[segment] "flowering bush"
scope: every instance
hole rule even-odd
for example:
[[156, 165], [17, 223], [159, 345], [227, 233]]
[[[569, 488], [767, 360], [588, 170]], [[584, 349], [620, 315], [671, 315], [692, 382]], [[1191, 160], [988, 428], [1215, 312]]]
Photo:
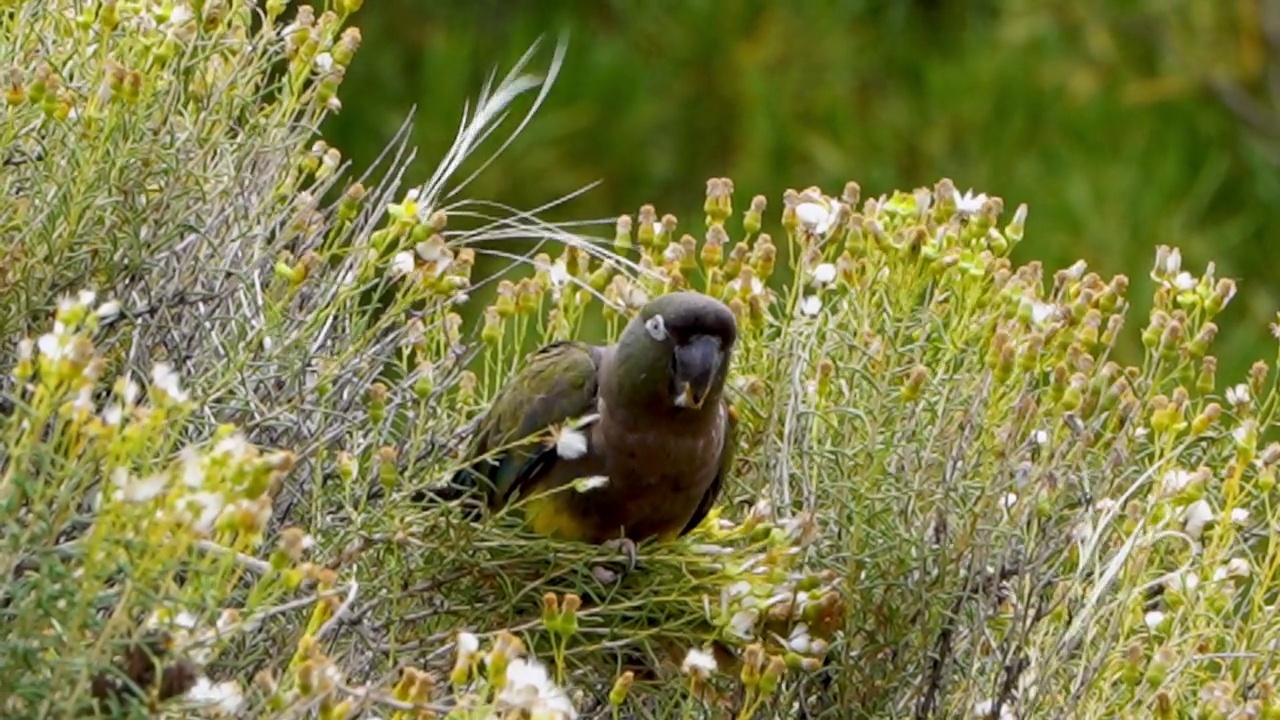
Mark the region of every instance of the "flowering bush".
[[[8, 77], [0, 224], [13, 251], [0, 262], [5, 358], [0, 448], [0, 609], [12, 640], [0, 646], [3, 712], [16, 716], [62, 716], [87, 712], [347, 717], [823, 716], [1280, 716], [1268, 672], [1276, 644], [1275, 476], [1280, 444], [1269, 442], [1277, 401], [1267, 364], [1220, 384], [1212, 351], [1217, 315], [1236, 293], [1232, 280], [1184, 270], [1176, 248], [1156, 252], [1154, 310], [1140, 331], [1147, 353], [1141, 366], [1123, 367], [1109, 355], [1128, 317], [1127, 277], [1101, 278], [1081, 263], [1051, 274], [1009, 261], [1029, 214], [950, 183], [868, 198], [851, 182], [835, 197], [815, 187], [736, 205], [729, 179], [709, 180], [701, 225], [644, 206], [595, 238], [481, 201], [452, 201], [451, 178], [522, 92], [547, 89], [563, 50], [544, 81], [522, 73], [530, 55], [482, 97], [435, 176], [417, 188], [400, 188], [405, 149], [393, 145], [382, 182], [357, 182], [310, 128], [340, 105], [335, 92], [360, 36], [343, 25], [358, 2], [282, 16], [283, 4], [106, 2], [0, 14]], [[609, 340], [650, 296], [690, 287], [723, 299], [740, 321], [731, 392], [740, 427], [737, 465], [717, 509], [684, 540], [642, 547], [636, 572], [610, 573], [610, 551], [532, 537], [506, 512], [476, 524], [419, 496], [455, 469], [475, 418], [532, 346], [563, 337]], [[493, 279], [471, 277], [479, 253], [516, 259]]]

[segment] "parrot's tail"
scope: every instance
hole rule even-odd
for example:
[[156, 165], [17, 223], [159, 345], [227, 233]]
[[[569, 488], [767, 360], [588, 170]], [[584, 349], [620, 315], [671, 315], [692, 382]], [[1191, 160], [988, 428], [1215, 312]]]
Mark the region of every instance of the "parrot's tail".
[[464, 467], [453, 474], [448, 481], [444, 484], [417, 490], [411, 496], [412, 502], [432, 506], [445, 503], [458, 502], [465, 518], [472, 521], [480, 519], [484, 504], [478, 493], [479, 485], [476, 481], [476, 473], [471, 467]]

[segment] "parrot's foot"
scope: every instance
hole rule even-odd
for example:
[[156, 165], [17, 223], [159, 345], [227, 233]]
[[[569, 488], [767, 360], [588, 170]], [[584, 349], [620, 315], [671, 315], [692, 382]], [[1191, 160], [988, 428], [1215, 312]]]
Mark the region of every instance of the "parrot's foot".
[[627, 572], [634, 571], [638, 563], [638, 549], [636, 543], [632, 540], [625, 537], [615, 539], [607, 541], [601, 545], [608, 549], [617, 551], [627, 558]]
[[[603, 542], [601, 547], [619, 552], [626, 560], [626, 565], [621, 575], [634, 571], [638, 563], [638, 549], [636, 543], [630, 539], [624, 537]], [[619, 580], [621, 574], [601, 565], [592, 567], [592, 573], [595, 578], [604, 584], [611, 584]]]

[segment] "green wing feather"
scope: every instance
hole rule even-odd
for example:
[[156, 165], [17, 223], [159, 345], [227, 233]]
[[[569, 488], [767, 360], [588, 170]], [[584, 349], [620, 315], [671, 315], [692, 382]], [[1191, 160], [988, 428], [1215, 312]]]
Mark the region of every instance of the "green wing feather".
[[532, 480], [545, 468], [547, 452], [554, 453], [554, 446], [548, 446], [540, 432], [551, 426], [595, 412], [598, 386], [597, 375], [602, 349], [589, 344], [575, 341], [562, 341], [542, 347], [530, 356], [526, 363], [497, 395], [480, 427], [470, 456], [472, 461], [454, 476], [452, 485], [470, 487], [482, 484], [488, 506], [493, 510], [501, 506], [515, 490]]
[[715, 504], [722, 489], [725, 478], [731, 470], [736, 456], [736, 432], [738, 421], [736, 412], [727, 400], [723, 400], [726, 417], [726, 425], [720, 458], [719, 471], [703, 496], [689, 521], [678, 535], [684, 536], [697, 527], [707, 516], [711, 508]]

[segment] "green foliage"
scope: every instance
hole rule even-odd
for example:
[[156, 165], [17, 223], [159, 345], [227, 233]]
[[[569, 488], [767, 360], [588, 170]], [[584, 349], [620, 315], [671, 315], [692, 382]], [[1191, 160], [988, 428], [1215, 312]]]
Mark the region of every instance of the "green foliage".
[[[547, 31], [566, 32], [574, 45], [563, 70], [574, 80], [557, 84], [548, 108], [511, 146], [514, 160], [470, 185], [467, 191], [527, 208], [595, 181], [601, 185], [546, 215], [566, 221], [605, 217], [650, 201], [684, 218], [699, 212], [694, 182], [727, 174], [743, 188], [838, 187], [852, 174], [868, 188], [914, 187], [948, 175], [958, 184], [1011, 198], [1034, 198], [1034, 226], [1016, 258], [1064, 267], [1081, 258], [1108, 275], [1142, 266], [1156, 244], [1177, 244], [1195, 268], [1216, 260], [1221, 274], [1244, 280], [1219, 352], [1224, 370], [1239, 374], [1266, 348], [1265, 326], [1277, 305], [1279, 254], [1271, 229], [1280, 225], [1280, 186], [1276, 169], [1280, 98], [1267, 92], [1280, 55], [1266, 40], [1273, 3], [1076, 0], [989, 0], [981, 2], [818, 0], [782, 5], [768, 0], [580, 3], [549, 0], [473, 0], [460, 4], [384, 0], [361, 11], [368, 48], [352, 66], [346, 108], [327, 122], [329, 138], [358, 162], [374, 158], [396, 128], [403, 108], [415, 103], [433, 119], [413, 128], [424, 171], [451, 139], [458, 108], [498, 59], [511, 58]], [[1125, 333], [1119, 352], [1125, 362], [1138, 363], [1142, 352], [1136, 333]], [[1143, 315], [1152, 286], [1135, 276], [1135, 304]], [[501, 265], [481, 262], [484, 275]]]
[[[1162, 244], [1149, 274], [1151, 313], [1134, 312], [1127, 276], [1101, 277], [1081, 261], [1053, 273], [1011, 259], [1026, 232], [1027, 206], [958, 191], [952, 182], [867, 198], [854, 182], [833, 197], [815, 186], [742, 202], [727, 178], [712, 178], [692, 222], [647, 204], [597, 239], [494, 203], [456, 199], [455, 174], [518, 96], [537, 88], [536, 109], [565, 56], [557, 50], [545, 83], [516, 69], [486, 89], [436, 174], [419, 188], [399, 189], [411, 153], [393, 143], [377, 183], [359, 184], [314, 131], [358, 36], [341, 28], [352, 2], [282, 20], [278, 5], [209, 1], [180, 9], [107, 2], [47, 13], [26, 7], [0, 16], [4, 57], [19, 58], [0, 139], [21, 160], [0, 177], [6, 242], [4, 336], [0, 469], [0, 619], [12, 640], [0, 645], [4, 715], [73, 716], [90, 710], [175, 716], [227, 708], [261, 716], [528, 717], [794, 717], [973, 716], [1068, 717], [1280, 716], [1269, 675], [1280, 634], [1273, 623], [1280, 552], [1272, 541], [1280, 444], [1268, 444], [1280, 402], [1268, 363], [1221, 384], [1213, 348], [1221, 314], [1237, 293], [1233, 280], [1183, 271], [1181, 252]], [[454, 469], [473, 422], [531, 345], [584, 334], [608, 340], [648, 297], [687, 286], [724, 299], [741, 321], [731, 392], [741, 428], [736, 467], [719, 507], [681, 542], [643, 545], [636, 572], [617, 574], [611, 550], [531, 538], [507, 512], [474, 524], [417, 498]], [[1124, 323], [1134, 325], [1142, 356], [1130, 364], [1115, 354]], [[512, 261], [510, 277], [471, 279], [483, 256]]]

